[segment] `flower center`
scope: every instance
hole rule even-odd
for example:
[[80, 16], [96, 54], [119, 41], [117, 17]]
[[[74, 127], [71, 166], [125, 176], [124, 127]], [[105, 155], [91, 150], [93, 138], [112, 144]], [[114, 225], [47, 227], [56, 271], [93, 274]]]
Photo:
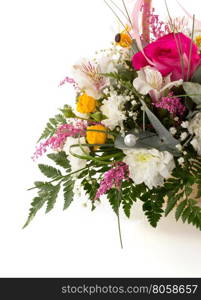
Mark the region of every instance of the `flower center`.
[[149, 154], [146, 154], [140, 153], [136, 155], [136, 160], [139, 162], [144, 163], [150, 161], [152, 158], [153, 160], [153, 155]]

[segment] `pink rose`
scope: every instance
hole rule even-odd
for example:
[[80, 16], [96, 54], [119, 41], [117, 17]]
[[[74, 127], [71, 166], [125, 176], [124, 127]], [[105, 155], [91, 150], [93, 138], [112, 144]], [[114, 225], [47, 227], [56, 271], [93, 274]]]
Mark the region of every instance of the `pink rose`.
[[[199, 65], [201, 65], [201, 56], [199, 52], [198, 48], [195, 43], [192, 43], [192, 40], [183, 34], [179, 33], [175, 34], [171, 33], [146, 46], [144, 49], [144, 52], [147, 57], [154, 64], [152, 65], [150, 64], [145, 57], [142, 52], [138, 52], [133, 56], [132, 63], [134, 69], [139, 70], [144, 67], [148, 65], [155, 67], [163, 76], [167, 76], [168, 74], [172, 73], [171, 79], [174, 80], [182, 79], [187, 80], [188, 74], [188, 70], [190, 54], [192, 44], [192, 52], [190, 66], [190, 70], [189, 75], [191, 77]], [[181, 66], [181, 62], [178, 45], [182, 55], [182, 59], [183, 67]], [[184, 79], [182, 73], [182, 68], [184, 71]]]

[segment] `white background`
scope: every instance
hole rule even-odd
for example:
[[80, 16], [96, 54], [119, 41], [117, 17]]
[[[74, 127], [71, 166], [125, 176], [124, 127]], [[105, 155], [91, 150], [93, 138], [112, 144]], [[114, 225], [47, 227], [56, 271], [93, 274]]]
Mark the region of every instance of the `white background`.
[[[88, 55], [93, 56], [95, 50], [101, 49], [110, 46], [110, 42], [119, 29], [119, 25], [102, 0], [0, 0], [0, 7], [0, 102], [0, 124], [1, 158], [0, 172], [1, 176], [0, 203], [0, 276], [26, 276], [103, 277], [109, 276], [122, 277], [144, 277], [148, 276], [173, 277], [201, 276], [201, 233], [190, 226], [176, 223], [173, 216], [162, 221], [157, 229], [151, 229], [138, 206], [134, 209], [132, 219], [128, 220], [122, 215], [122, 229], [124, 244], [124, 250], [120, 250], [116, 218], [109, 206], [105, 204], [101, 205], [95, 212], [91, 213], [89, 209], [82, 206], [84, 199], [77, 200], [67, 211], [62, 212], [62, 197], [60, 197], [55, 210], [45, 216], [44, 211], [40, 212], [30, 226], [26, 230], [21, 229], [27, 216], [31, 198], [34, 194], [25, 190], [32, 186], [33, 181], [42, 179], [37, 168], [30, 158], [35, 148], [35, 143], [49, 118], [57, 113], [57, 109], [67, 102], [72, 104], [74, 100], [74, 93], [70, 85], [58, 89], [58, 84], [66, 75], [70, 75], [71, 65], [80, 58]], [[201, 10], [201, 4], [195, 0], [182, 0], [182, 4], [192, 13]], [[183, 15], [174, 0], [169, 0], [170, 8], [179, 15]], [[154, 0], [160, 11], [164, 11], [164, 4], [162, 0]], [[127, 0], [129, 6], [135, 1]]]

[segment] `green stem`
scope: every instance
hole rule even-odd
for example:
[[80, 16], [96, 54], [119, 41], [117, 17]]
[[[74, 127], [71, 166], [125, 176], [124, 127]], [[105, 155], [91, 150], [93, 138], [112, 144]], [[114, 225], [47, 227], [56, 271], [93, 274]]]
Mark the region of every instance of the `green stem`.
[[123, 249], [123, 244], [121, 230], [120, 218], [119, 211], [120, 203], [120, 199], [121, 193], [120, 188], [118, 189], [117, 190], [118, 195], [117, 193], [118, 206], [117, 215], [118, 227], [119, 237], [120, 241], [121, 249]]
[[[173, 27], [170, 29], [172, 29], [174, 36], [176, 45], [180, 59], [180, 61], [182, 72], [182, 77], [184, 80], [184, 62], [182, 54], [182, 44], [180, 38], [180, 36], [177, 37], [179, 37], [178, 40], [177, 40], [175, 32], [175, 28], [173, 24], [169, 9], [167, 4], [167, 0], [165, 0], [165, 4], [169, 18], [171, 27]], [[180, 46], [179, 44], [180, 42]], [[180, 47], [181, 45], [181, 49]]]
[[190, 74], [191, 68], [192, 53], [193, 45], [194, 32], [195, 24], [195, 15], [193, 15], [193, 21], [192, 30], [191, 43], [190, 48], [189, 59], [188, 66], [187, 77], [187, 81], [189, 81]]

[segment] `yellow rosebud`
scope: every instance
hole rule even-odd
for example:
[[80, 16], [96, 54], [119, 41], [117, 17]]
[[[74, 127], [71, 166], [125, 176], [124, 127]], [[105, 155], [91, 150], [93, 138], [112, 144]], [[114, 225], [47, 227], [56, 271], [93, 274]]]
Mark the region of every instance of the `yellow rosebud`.
[[196, 44], [199, 48], [201, 45], [201, 35], [200, 35], [196, 37]]
[[129, 28], [130, 27], [126, 26], [125, 30], [120, 33], [116, 35], [115, 40], [116, 44], [122, 46], [120, 47], [126, 48], [130, 47], [132, 44], [132, 39], [129, 34]]
[[80, 96], [79, 96], [77, 104], [77, 111], [81, 113], [86, 114], [94, 112], [96, 108], [97, 103], [95, 98], [94, 98], [90, 96], [85, 93]]
[[100, 131], [106, 131], [106, 127], [102, 125], [93, 125], [95, 126], [90, 126], [86, 129], [89, 130], [95, 130], [93, 131], [87, 131], [86, 138], [88, 143], [91, 144], [105, 144], [107, 136], [107, 134], [103, 132], [97, 132]]

